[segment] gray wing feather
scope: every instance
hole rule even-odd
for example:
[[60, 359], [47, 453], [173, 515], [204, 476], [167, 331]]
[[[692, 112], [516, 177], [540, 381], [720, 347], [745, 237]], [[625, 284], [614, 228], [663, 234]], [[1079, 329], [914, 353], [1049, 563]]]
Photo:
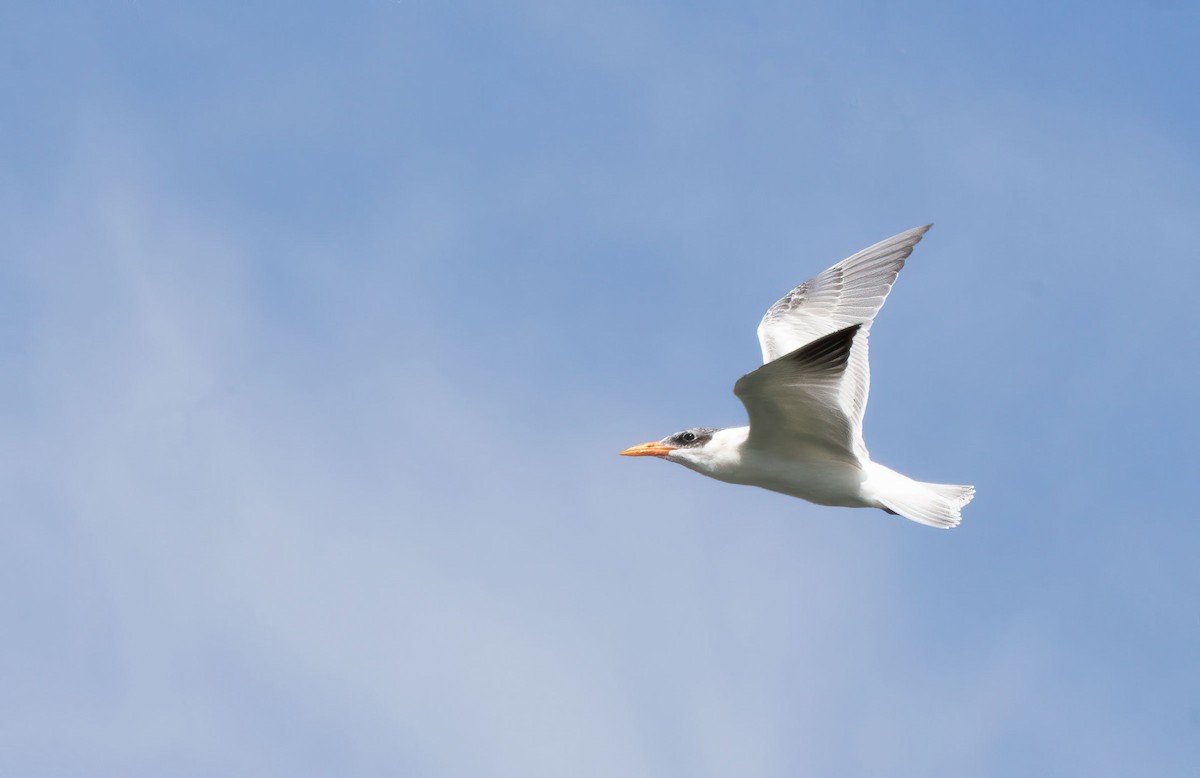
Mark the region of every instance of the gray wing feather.
[[871, 323], [886, 299], [899, 272], [913, 249], [932, 225], [924, 225], [901, 233], [871, 246], [845, 259], [794, 289], [768, 309], [757, 330], [765, 364], [769, 363], [817, 339], [853, 325], [862, 325], [861, 332], [854, 339], [838, 394], [838, 404], [853, 428], [853, 449], [863, 458], [868, 455], [861, 433], [862, 421], [869, 393], [868, 335]]
[[882, 306], [898, 273], [915, 246], [932, 225], [925, 225], [888, 238], [845, 259], [792, 290], [768, 309], [759, 326], [758, 332], [764, 363], [790, 352], [817, 338], [854, 324], [870, 322]]
[[853, 462], [857, 459], [856, 442], [858, 435], [853, 420], [846, 415], [840, 401], [841, 388], [851, 367], [858, 340], [865, 336], [863, 325], [857, 324], [820, 338], [745, 375], [735, 385], [734, 392], [746, 407], [750, 420], [749, 440], [754, 444], [766, 448], [778, 447], [819, 449], [827, 456]]

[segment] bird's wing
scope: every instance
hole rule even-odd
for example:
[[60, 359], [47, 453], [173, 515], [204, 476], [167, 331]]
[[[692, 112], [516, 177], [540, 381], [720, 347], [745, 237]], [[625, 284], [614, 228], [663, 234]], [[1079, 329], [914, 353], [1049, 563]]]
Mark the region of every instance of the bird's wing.
[[932, 225], [926, 225], [896, 235], [854, 254], [792, 290], [767, 310], [757, 330], [765, 364], [791, 353], [814, 340], [853, 325], [862, 325], [862, 332], [854, 341], [846, 369], [847, 379], [841, 383], [838, 405], [850, 420], [855, 431], [855, 446], [861, 456], [868, 455], [861, 436], [862, 420], [868, 398], [870, 382], [867, 335], [872, 322], [889, 293], [898, 273], [915, 246]]
[[932, 225], [926, 225], [896, 235], [850, 256], [792, 290], [768, 309], [758, 328], [758, 335], [765, 364], [818, 338], [851, 325], [869, 323], [879, 311], [907, 257]]
[[860, 462], [861, 435], [859, 422], [847, 412], [841, 397], [857, 391], [848, 385], [861, 380], [852, 369], [852, 353], [865, 345], [866, 327], [862, 324], [856, 324], [819, 338], [745, 375], [735, 384], [734, 391], [744, 404], [750, 417], [749, 443], [757, 447], [775, 450], [787, 450], [796, 454], [843, 460], [853, 463]]

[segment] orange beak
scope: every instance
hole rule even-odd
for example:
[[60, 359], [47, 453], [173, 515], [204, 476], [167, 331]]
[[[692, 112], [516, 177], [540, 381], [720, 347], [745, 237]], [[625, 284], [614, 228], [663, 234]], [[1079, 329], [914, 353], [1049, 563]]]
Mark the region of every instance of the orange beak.
[[675, 448], [658, 442], [648, 442], [643, 444], [635, 445], [618, 453], [623, 456], [649, 456], [666, 457]]

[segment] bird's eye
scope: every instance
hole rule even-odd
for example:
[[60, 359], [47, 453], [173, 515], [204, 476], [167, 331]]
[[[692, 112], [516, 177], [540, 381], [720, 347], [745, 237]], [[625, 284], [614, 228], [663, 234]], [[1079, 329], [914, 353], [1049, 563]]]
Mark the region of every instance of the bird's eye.
[[692, 432], [686, 432], [682, 434], [682, 440], [685, 442], [694, 442], [696, 439], [696, 435]]

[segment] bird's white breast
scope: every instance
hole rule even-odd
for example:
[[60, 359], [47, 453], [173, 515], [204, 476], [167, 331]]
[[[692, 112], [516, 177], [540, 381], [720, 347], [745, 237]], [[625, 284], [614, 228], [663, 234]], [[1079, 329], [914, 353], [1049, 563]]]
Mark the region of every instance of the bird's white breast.
[[670, 459], [705, 475], [725, 482], [756, 486], [810, 501], [818, 504], [851, 507], [867, 507], [875, 504], [862, 494], [863, 470], [855, 464], [808, 450], [785, 452], [759, 449], [748, 443], [748, 427], [721, 430], [714, 434], [712, 441], [701, 449], [673, 451]]

